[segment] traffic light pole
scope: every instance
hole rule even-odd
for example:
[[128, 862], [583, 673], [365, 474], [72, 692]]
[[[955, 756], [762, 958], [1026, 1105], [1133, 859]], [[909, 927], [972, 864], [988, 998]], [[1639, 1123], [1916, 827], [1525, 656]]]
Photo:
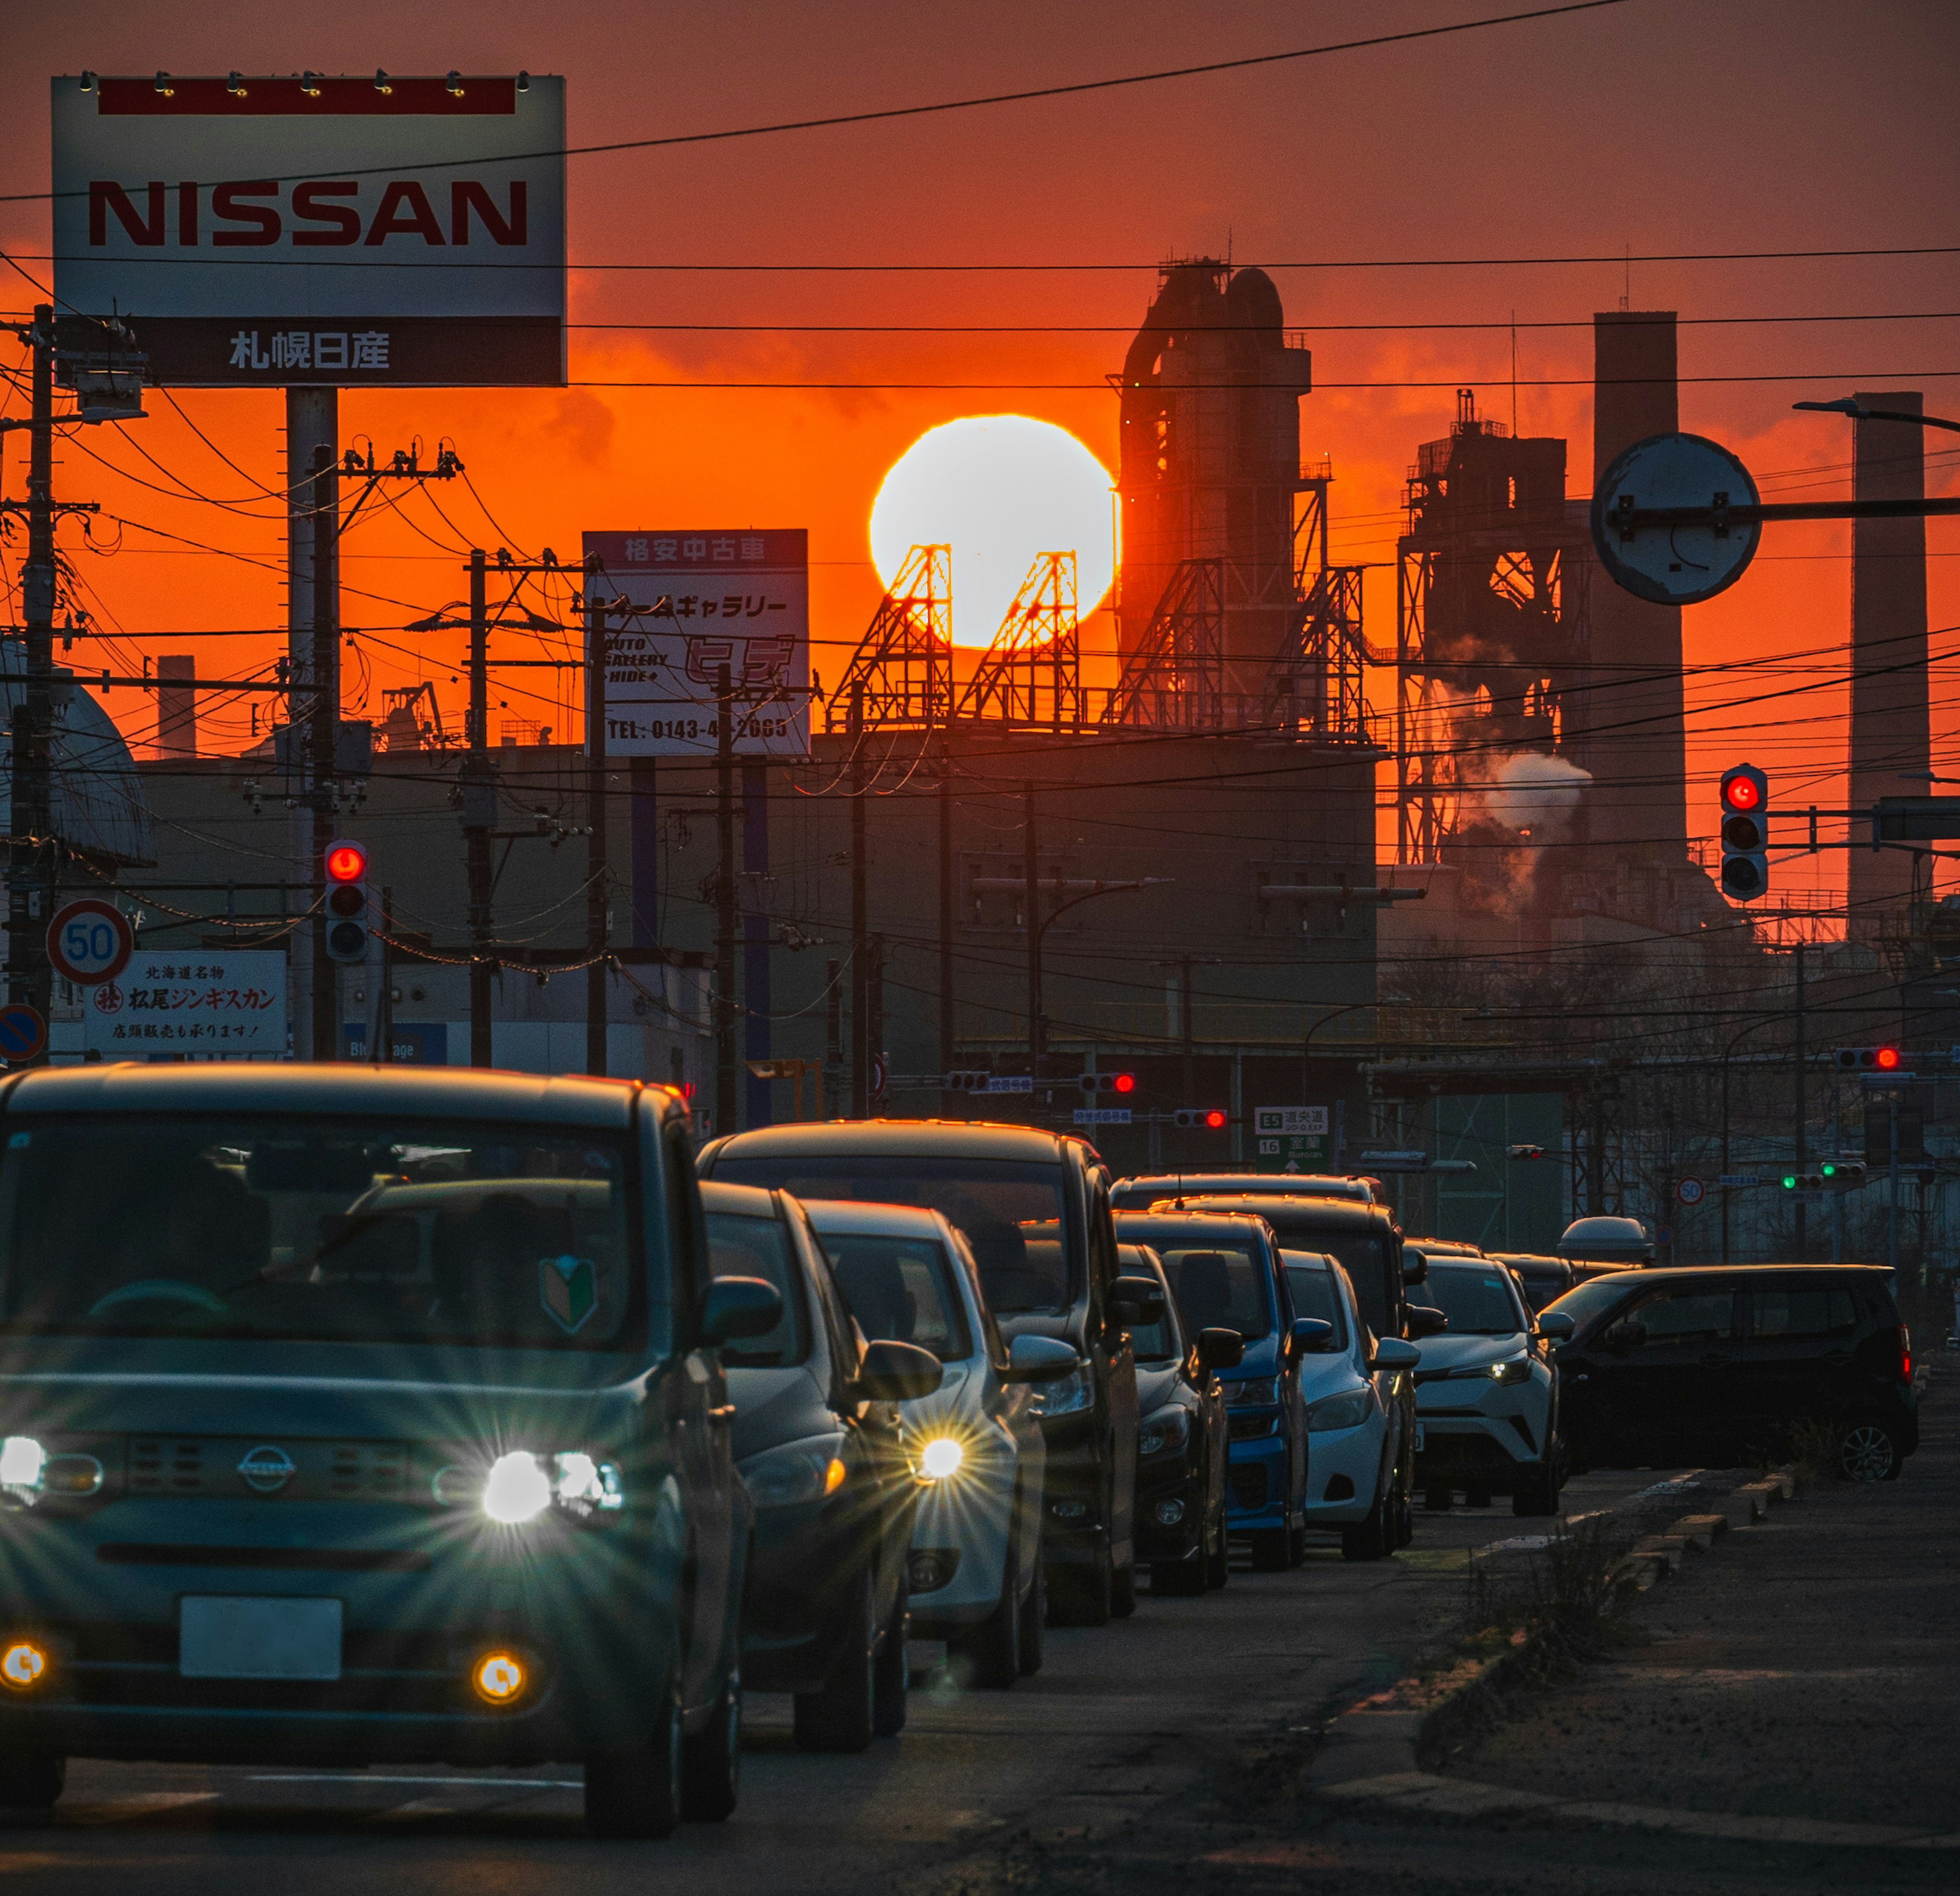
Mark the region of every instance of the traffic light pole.
[[307, 681], [313, 693], [307, 726], [313, 867], [317, 902], [313, 926], [310, 993], [312, 1053], [315, 1061], [332, 1062], [339, 1056], [339, 965], [326, 952], [327, 913], [325, 856], [336, 831], [336, 792], [340, 700], [338, 611], [338, 457], [333, 445], [317, 442], [313, 449], [310, 489], [312, 611]]
[[[733, 728], [736, 713], [730, 668], [724, 663], [717, 668], [716, 763], [715, 986], [714, 1004], [715, 1071], [715, 1133], [723, 1135], [736, 1130], [739, 1077], [736, 1040], [736, 903], [733, 776]], [[861, 804], [854, 799], [854, 811], [861, 812]]]

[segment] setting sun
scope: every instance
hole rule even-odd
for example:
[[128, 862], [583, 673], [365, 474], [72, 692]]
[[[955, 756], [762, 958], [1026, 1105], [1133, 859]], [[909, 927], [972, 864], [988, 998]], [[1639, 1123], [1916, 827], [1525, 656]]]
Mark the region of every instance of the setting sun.
[[952, 546], [954, 642], [975, 648], [988, 645], [1038, 553], [1074, 550], [1078, 557], [1079, 613], [1086, 617], [1107, 594], [1113, 577], [1115, 553], [1110, 476], [1083, 445], [1061, 426], [1022, 416], [966, 417], [931, 429], [912, 445], [886, 475], [872, 508], [870, 527], [872, 554], [883, 582], [888, 585], [913, 544], [942, 543]]

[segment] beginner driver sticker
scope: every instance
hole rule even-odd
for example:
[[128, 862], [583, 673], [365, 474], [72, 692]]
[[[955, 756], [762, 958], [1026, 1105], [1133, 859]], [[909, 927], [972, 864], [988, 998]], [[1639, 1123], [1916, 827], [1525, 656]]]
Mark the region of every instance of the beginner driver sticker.
[[568, 1334], [575, 1334], [590, 1318], [597, 1305], [596, 1267], [593, 1260], [563, 1254], [539, 1260], [540, 1302], [546, 1314]]

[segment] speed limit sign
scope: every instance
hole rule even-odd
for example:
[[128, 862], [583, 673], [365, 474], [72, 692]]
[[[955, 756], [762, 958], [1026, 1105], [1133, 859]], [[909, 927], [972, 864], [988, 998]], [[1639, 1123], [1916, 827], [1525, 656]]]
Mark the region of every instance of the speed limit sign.
[[46, 937], [47, 953], [56, 970], [71, 982], [82, 986], [97, 986], [114, 980], [126, 967], [133, 954], [134, 937], [127, 919], [108, 901], [91, 897], [78, 900], [62, 907], [52, 918]]
[[1678, 1181], [1675, 1191], [1678, 1201], [1685, 1206], [1693, 1206], [1699, 1203], [1704, 1197], [1705, 1188], [1704, 1181], [1698, 1177], [1685, 1177]]

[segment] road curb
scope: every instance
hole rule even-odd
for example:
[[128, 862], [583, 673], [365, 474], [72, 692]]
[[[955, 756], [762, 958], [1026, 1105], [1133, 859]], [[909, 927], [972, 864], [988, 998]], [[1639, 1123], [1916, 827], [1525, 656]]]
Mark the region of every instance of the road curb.
[[[1443, 1778], [1421, 1770], [1423, 1757], [1433, 1757], [1480, 1719], [1502, 1689], [1543, 1652], [1549, 1636], [1540, 1629], [1519, 1629], [1500, 1652], [1463, 1659], [1441, 1671], [1406, 1678], [1342, 1712], [1330, 1722], [1306, 1777], [1309, 1796], [1342, 1802], [1388, 1799], [1409, 1808], [1420, 1792], [1422, 1808], [1439, 1808], [1463, 1781]], [[1641, 1592], [1675, 1572], [1687, 1558], [1710, 1553], [1732, 1525], [1727, 1513], [1701, 1513], [1680, 1516], [1659, 1534], [1645, 1537], [1610, 1569], [1610, 1581], [1618, 1593]], [[1795, 1483], [1790, 1472], [1780, 1470], [1729, 1491], [1726, 1499], [1739, 1503], [1751, 1523], [1764, 1518], [1771, 1506], [1794, 1498]], [[1472, 1792], [1489, 1791], [1522, 1809], [1533, 1795], [1471, 1786]], [[1547, 1805], [1566, 1801], [1542, 1798]]]

